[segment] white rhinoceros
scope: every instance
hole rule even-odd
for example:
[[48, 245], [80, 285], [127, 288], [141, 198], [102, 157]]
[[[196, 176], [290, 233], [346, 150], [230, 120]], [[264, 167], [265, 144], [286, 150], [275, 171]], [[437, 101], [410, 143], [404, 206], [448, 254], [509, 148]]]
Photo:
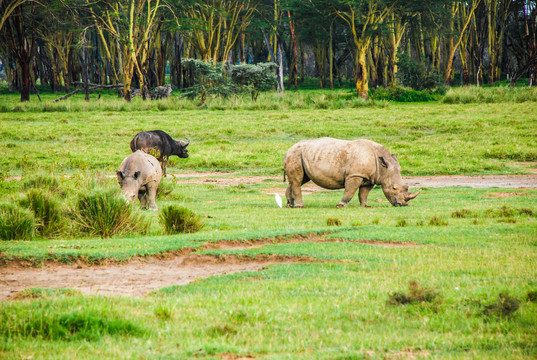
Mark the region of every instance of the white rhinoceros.
[[359, 190], [360, 206], [367, 206], [367, 197], [372, 188], [376, 185], [381, 185], [384, 193], [389, 202], [395, 206], [405, 206], [421, 192], [409, 193], [408, 186], [403, 184], [400, 166], [395, 156], [391, 155], [383, 146], [370, 140], [363, 139], [348, 141], [325, 137], [321, 138], [301, 141], [291, 147], [287, 152], [284, 159], [284, 181], [287, 174], [289, 184], [286, 191], [287, 202], [289, 207], [304, 207], [301, 190], [301, 185], [311, 180], [316, 184], [327, 189], [339, 189], [344, 188], [344, 195], [336, 207], [344, 207], [353, 197], [356, 191]]
[[144, 209], [148, 206], [150, 210], [158, 210], [155, 200], [157, 189], [161, 180], [162, 174], [162, 170], [158, 161], [155, 157], [138, 150], [123, 160], [117, 172], [118, 183], [121, 186], [124, 197], [134, 203], [137, 197], [140, 200], [141, 206]]

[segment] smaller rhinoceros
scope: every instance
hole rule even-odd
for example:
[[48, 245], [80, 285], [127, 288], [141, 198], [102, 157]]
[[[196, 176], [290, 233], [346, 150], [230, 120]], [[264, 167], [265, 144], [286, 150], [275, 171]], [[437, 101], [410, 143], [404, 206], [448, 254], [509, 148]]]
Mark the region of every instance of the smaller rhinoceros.
[[134, 203], [137, 197], [140, 201], [143, 210], [148, 206], [150, 210], [159, 210], [155, 202], [157, 190], [162, 176], [162, 170], [158, 161], [155, 157], [138, 150], [123, 160], [117, 172], [118, 183], [122, 189], [123, 194], [125, 198]]

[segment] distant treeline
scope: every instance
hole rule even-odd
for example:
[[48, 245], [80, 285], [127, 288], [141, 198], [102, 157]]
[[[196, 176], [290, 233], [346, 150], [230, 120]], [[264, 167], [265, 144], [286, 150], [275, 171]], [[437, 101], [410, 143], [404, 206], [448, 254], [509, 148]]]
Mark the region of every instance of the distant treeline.
[[260, 62], [273, 62], [277, 64], [278, 87], [296, 88], [305, 77], [317, 77], [321, 88], [331, 88], [346, 79], [352, 79], [359, 97], [367, 97], [369, 87], [404, 85], [419, 89], [452, 84], [457, 71], [461, 84], [493, 84], [502, 77], [514, 83], [520, 78], [527, 78], [531, 87], [537, 71], [537, 1], [513, 0], [425, 1], [417, 0], [118, 0], [0, 0], [0, 74], [4, 76], [11, 90], [21, 92], [21, 101], [27, 101], [38, 83], [55, 91], [70, 91], [75, 84], [96, 85], [120, 85], [125, 100], [131, 100], [133, 88], [138, 88], [145, 100], [153, 87], [164, 85], [166, 77], [175, 88], [183, 89], [189, 86], [187, 69], [182, 59], [191, 58], [214, 64], [252, 64]]

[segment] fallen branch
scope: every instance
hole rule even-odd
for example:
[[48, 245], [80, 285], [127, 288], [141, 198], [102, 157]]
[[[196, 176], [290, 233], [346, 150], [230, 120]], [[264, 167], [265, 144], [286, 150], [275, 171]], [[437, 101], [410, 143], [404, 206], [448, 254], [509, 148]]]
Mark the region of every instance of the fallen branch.
[[[123, 87], [123, 85], [122, 84], [112, 85], [93, 85], [92, 83], [93, 86], [89, 88], [89, 92], [90, 91], [105, 89], [119, 89]], [[74, 91], [54, 100], [53, 101], [53, 102], [57, 102], [63, 100], [64, 100], [76, 94], [84, 91], [83, 87]]]

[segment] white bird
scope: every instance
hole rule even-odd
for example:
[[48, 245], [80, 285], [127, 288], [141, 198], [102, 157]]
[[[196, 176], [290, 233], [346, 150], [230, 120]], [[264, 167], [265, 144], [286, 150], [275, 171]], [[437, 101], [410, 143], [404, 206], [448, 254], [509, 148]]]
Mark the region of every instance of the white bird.
[[275, 193], [275, 200], [277, 204], [281, 209], [282, 207], [282, 200], [280, 196], [278, 195], [280, 194]]

